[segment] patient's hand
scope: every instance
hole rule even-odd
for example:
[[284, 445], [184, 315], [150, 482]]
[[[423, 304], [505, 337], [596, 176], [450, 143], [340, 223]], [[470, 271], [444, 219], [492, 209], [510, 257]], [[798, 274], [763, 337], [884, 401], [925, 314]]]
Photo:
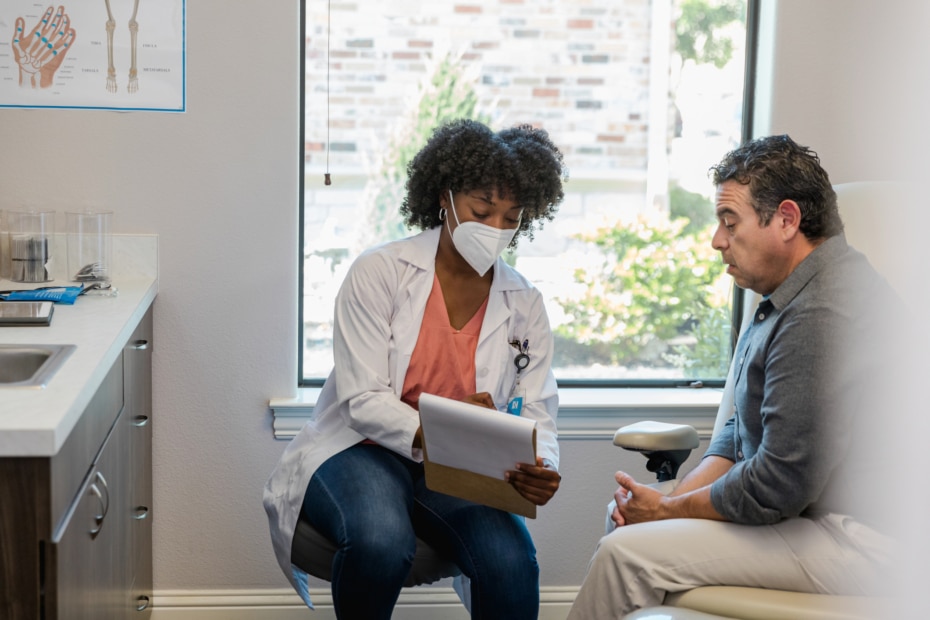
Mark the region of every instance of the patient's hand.
[[643, 522], [658, 520], [664, 518], [662, 508], [663, 494], [649, 486], [636, 483], [634, 479], [624, 472], [619, 471], [614, 475], [619, 487], [613, 496], [617, 506], [612, 510], [611, 519], [617, 527]]
[[506, 472], [505, 477], [524, 498], [539, 506], [545, 505], [559, 489], [561, 476], [552, 463], [537, 456], [535, 465], [521, 463], [517, 465], [517, 470]]

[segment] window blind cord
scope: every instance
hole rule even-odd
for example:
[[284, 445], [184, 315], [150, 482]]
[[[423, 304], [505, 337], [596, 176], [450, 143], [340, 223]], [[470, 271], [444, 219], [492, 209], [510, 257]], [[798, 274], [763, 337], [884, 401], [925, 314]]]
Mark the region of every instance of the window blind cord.
[[332, 184], [331, 176], [329, 170], [330, 136], [330, 48], [331, 0], [327, 1], [327, 38], [326, 67], [326, 163], [324, 177], [324, 183], [327, 187]]

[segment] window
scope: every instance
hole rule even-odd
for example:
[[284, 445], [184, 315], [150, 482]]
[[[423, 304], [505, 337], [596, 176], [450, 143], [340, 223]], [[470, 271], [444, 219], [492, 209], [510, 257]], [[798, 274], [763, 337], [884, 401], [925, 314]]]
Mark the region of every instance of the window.
[[[481, 119], [496, 129], [527, 122], [545, 128], [564, 153], [570, 174], [560, 212], [531, 242], [525, 239], [508, 259], [543, 291], [556, 339], [555, 372], [560, 384], [623, 385], [722, 384], [732, 347], [733, 286], [710, 242], [715, 214], [707, 169], [742, 140], [747, 0], [591, 0], [583, 2], [540, 0], [494, 0], [487, 2], [358, 0], [348, 4], [306, 3], [304, 7], [304, 183], [302, 195], [301, 385], [319, 385], [332, 366], [332, 315], [334, 298], [347, 268], [363, 248], [408, 234], [398, 214], [407, 164], [439, 120], [466, 116]], [[328, 170], [333, 184], [323, 184]]]

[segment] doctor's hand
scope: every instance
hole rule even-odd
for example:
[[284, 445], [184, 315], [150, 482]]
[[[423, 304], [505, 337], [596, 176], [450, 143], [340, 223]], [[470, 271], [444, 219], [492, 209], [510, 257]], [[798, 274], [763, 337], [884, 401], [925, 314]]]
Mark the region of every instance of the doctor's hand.
[[482, 392], [466, 396], [463, 400], [463, 402], [485, 407], [491, 409], [496, 409], [496, 407], [491, 396], [488, 392]]
[[664, 495], [655, 489], [646, 485], [638, 484], [631, 476], [619, 470], [615, 475], [615, 479], [620, 486], [614, 495], [616, 506], [611, 513], [611, 519], [617, 527], [638, 523], [657, 520], [665, 518], [662, 512]]
[[505, 478], [525, 499], [539, 506], [545, 505], [559, 489], [561, 476], [549, 460], [537, 457], [535, 465], [524, 463], [517, 464], [517, 470], [505, 472]]

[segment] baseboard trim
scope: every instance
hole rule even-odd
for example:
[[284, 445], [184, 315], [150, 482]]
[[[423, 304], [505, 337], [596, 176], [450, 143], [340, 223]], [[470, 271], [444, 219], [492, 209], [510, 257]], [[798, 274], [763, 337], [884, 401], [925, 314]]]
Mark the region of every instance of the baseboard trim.
[[[335, 620], [331, 595], [327, 589], [312, 590], [311, 594], [316, 610], [310, 611], [291, 589], [255, 589], [249, 590], [163, 590], [154, 593], [152, 620]], [[406, 588], [401, 594], [392, 620], [468, 620], [468, 615], [452, 588], [433, 587]], [[564, 620], [577, 593], [578, 587], [543, 587], [541, 591], [540, 620]]]

